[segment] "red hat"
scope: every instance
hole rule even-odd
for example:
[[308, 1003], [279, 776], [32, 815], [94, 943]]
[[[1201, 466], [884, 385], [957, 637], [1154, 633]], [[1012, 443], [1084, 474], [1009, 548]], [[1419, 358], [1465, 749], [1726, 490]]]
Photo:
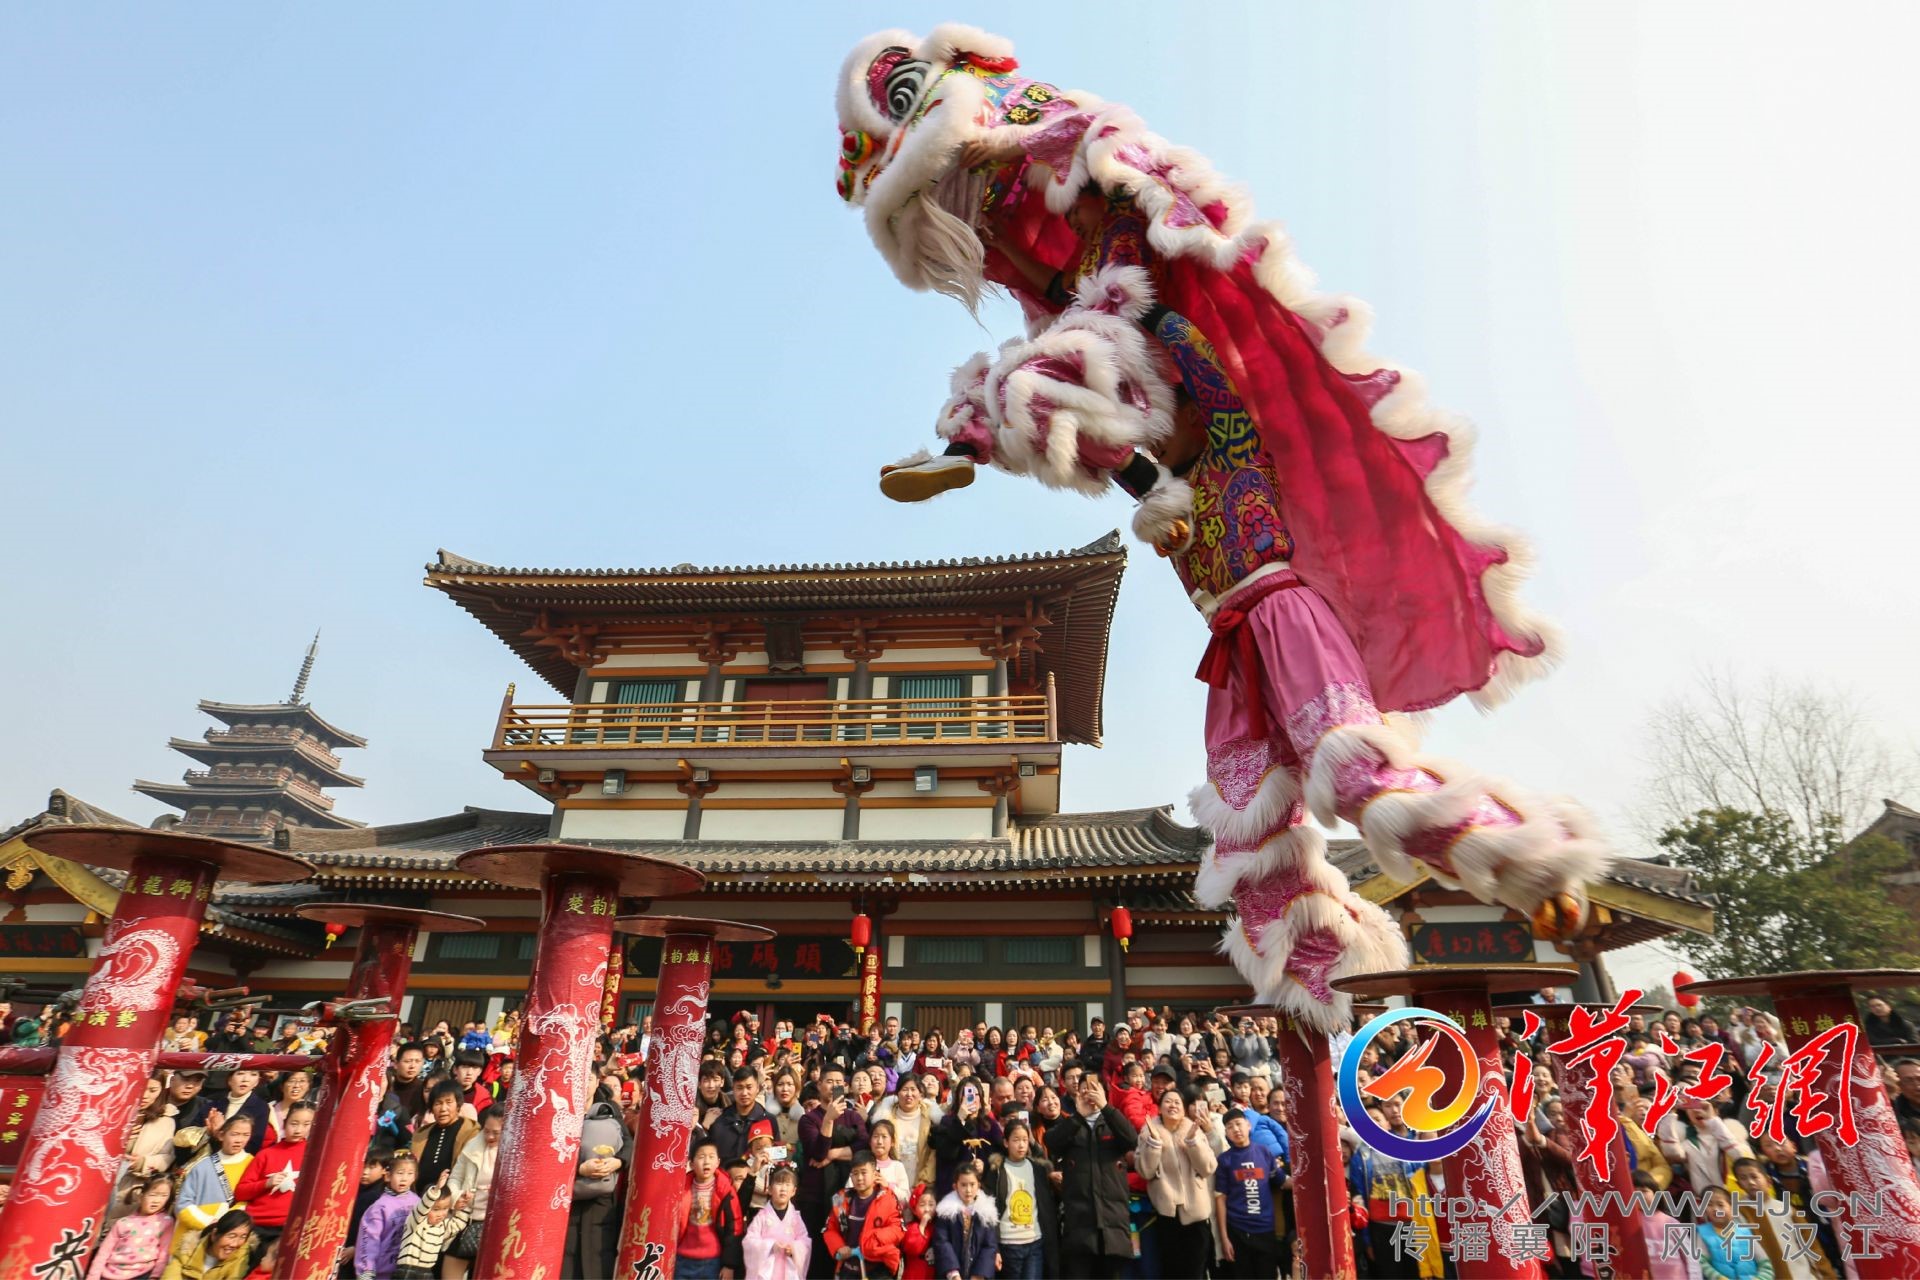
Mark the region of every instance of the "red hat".
[[747, 1141], [750, 1148], [755, 1141], [762, 1139], [772, 1142], [775, 1136], [773, 1121], [768, 1118], [762, 1118], [753, 1122], [748, 1129]]

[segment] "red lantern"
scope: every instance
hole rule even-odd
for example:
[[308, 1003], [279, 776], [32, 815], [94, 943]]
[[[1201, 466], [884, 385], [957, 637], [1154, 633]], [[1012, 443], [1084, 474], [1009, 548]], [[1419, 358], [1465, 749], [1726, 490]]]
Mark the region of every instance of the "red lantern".
[[345, 924], [336, 922], [329, 922], [323, 925], [326, 937], [325, 948], [330, 949], [348, 930], [349, 926]]
[[1695, 976], [1685, 971], [1676, 971], [1673, 976], [1673, 984], [1676, 991], [1676, 1001], [1685, 1008], [1696, 1008], [1700, 1003], [1700, 997], [1694, 994], [1678, 991], [1680, 987], [1697, 981]]
[[1115, 907], [1110, 916], [1111, 931], [1124, 951], [1128, 950], [1133, 931], [1131, 916], [1128, 908], [1123, 905]]
[[871, 942], [872, 936], [872, 920], [864, 913], [859, 913], [852, 918], [850, 940], [857, 957], [862, 955]]

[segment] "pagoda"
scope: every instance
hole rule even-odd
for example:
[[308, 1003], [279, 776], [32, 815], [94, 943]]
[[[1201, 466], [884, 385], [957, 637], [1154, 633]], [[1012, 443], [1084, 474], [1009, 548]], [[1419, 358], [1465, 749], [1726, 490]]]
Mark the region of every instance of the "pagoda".
[[365, 739], [332, 726], [303, 701], [317, 652], [316, 632], [287, 701], [269, 704], [238, 704], [201, 699], [199, 709], [226, 727], [206, 729], [203, 740], [171, 738], [168, 747], [207, 767], [188, 770], [178, 784], [136, 781], [133, 790], [184, 811], [171, 828], [237, 840], [270, 842], [281, 827], [308, 827], [337, 830], [361, 827], [362, 823], [333, 814], [335, 799], [324, 790], [329, 786], [360, 787], [364, 779], [343, 772], [338, 749], [365, 747]]

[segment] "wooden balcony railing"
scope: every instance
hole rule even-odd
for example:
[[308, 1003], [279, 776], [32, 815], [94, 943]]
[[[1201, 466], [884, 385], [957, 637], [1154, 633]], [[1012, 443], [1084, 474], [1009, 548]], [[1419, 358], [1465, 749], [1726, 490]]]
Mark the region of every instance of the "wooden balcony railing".
[[992, 697], [631, 704], [504, 705], [493, 742], [496, 749], [584, 749], [657, 746], [755, 747], [784, 744], [1058, 741], [1050, 700], [1042, 694]]

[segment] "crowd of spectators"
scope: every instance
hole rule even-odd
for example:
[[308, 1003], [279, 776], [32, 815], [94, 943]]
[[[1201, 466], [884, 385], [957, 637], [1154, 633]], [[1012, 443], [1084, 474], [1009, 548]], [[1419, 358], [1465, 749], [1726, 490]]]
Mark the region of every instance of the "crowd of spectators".
[[[1293, 1209], [1293, 1156], [1272, 1021], [1138, 1008], [1110, 1027], [970, 1027], [922, 1033], [891, 1017], [863, 1033], [832, 1017], [764, 1025], [750, 1013], [711, 1023], [701, 1059], [674, 1273], [683, 1280], [988, 1280], [992, 1277], [1272, 1277], [1302, 1274]], [[1786, 1049], [1773, 1016], [1743, 1007], [1725, 1016], [1631, 1016], [1612, 1081], [1623, 1156], [1645, 1198], [1641, 1218], [1662, 1277], [1827, 1280], [1846, 1271], [1834, 1225], [1817, 1212], [1827, 1173], [1786, 1114], [1786, 1142], [1748, 1136], [1755, 1109], [1779, 1090]], [[270, 1275], [314, 1119], [312, 1072], [180, 1071], [153, 1077], [130, 1129], [126, 1164], [88, 1280], [243, 1280]], [[518, 1024], [510, 1013], [493, 1025], [402, 1027], [338, 1268], [341, 1277], [466, 1280], [476, 1253], [498, 1155]], [[602, 1036], [582, 1132], [562, 1276], [574, 1280], [612, 1277], [651, 1029], [647, 1020]], [[1373, 1150], [1339, 1117], [1356, 1255], [1362, 1276], [1451, 1277], [1472, 1254], [1466, 1226], [1428, 1212], [1421, 1199], [1448, 1193], [1440, 1165], [1408, 1165]], [[1549, 1275], [1593, 1274], [1576, 1255], [1579, 1227], [1555, 1192], [1572, 1192], [1579, 1141], [1547, 1065], [1546, 1033], [1527, 1044], [1503, 1017], [1496, 1020], [1509, 1066], [1523, 1052], [1535, 1063], [1535, 1109], [1517, 1135], [1530, 1200]], [[326, 1033], [302, 1025], [275, 1039], [244, 1009], [203, 1030], [190, 1013], [173, 1020], [163, 1047], [178, 1051], [319, 1053]], [[1683, 1090], [1699, 1073], [1687, 1051], [1720, 1044], [1733, 1084], [1710, 1099], [1687, 1098], [1650, 1131], [1643, 1124], [1661, 1080]], [[1884, 1068], [1901, 1126], [1920, 1167], [1920, 1061], [1897, 1058]], [[1361, 1054], [1362, 1085], [1413, 1047], [1403, 1026], [1385, 1027]], [[1871, 999], [1862, 1026], [1880, 1045], [1911, 1043], [1914, 1030], [1882, 1000]], [[56, 1012], [11, 1021], [15, 1044], [58, 1034]], [[1408, 1134], [1398, 1100], [1365, 1103], [1381, 1128]], [[1747, 1070], [1771, 1043], [1775, 1054], [1750, 1083]], [[1698, 1240], [1675, 1257], [1670, 1227]], [[1693, 1203], [1678, 1223], [1661, 1209]]]

